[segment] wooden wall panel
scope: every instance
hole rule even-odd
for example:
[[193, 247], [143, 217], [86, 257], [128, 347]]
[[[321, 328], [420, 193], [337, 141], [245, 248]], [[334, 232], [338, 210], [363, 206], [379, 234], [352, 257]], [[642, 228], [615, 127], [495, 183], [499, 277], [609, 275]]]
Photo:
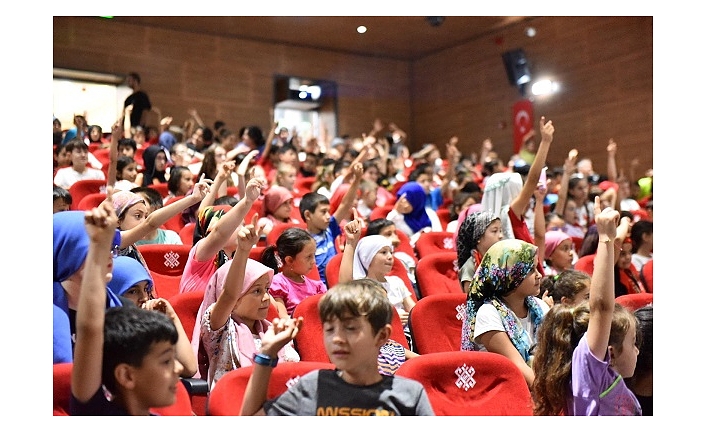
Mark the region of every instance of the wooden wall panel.
[[[607, 140], [613, 136], [619, 143], [618, 163], [626, 169], [632, 157], [640, 157], [639, 171], [652, 167], [653, 50], [652, 17], [539, 17], [410, 63], [397, 60], [366, 57], [328, 51], [130, 25], [88, 17], [54, 17], [53, 36], [54, 67], [120, 74], [135, 70], [143, 77], [143, 87], [164, 115], [173, 115], [175, 125], [185, 121], [188, 108], [196, 108], [208, 124], [219, 118], [235, 129], [253, 123], [268, 129], [275, 74], [330, 80], [338, 83], [338, 133], [357, 136], [370, 130], [374, 117], [395, 122], [408, 133], [411, 151], [430, 141], [442, 146], [453, 135], [459, 136], [463, 152], [478, 152], [483, 139], [490, 136], [504, 160], [512, 153], [512, 105], [521, 98], [518, 89], [510, 85], [501, 59], [502, 52], [516, 48], [525, 49], [535, 78], [543, 74], [560, 82], [563, 90], [555, 96], [533, 99], [536, 120], [543, 114], [554, 121], [557, 130], [548, 161], [551, 166], [560, 165], [570, 148], [578, 148], [582, 156], [592, 157], [597, 170], [604, 171]], [[537, 35], [530, 39], [523, 34], [526, 24], [536, 27]]]

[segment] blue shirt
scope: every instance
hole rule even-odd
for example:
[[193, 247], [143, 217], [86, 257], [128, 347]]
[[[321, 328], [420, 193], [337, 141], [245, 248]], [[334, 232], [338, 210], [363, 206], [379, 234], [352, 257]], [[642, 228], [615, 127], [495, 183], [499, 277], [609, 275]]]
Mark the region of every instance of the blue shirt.
[[327, 229], [318, 234], [311, 234], [315, 240], [316, 244], [315, 259], [321, 280], [330, 288], [326, 279], [326, 266], [332, 257], [337, 254], [337, 252], [334, 240], [341, 234], [341, 231], [337, 221], [333, 215], [329, 221], [329, 225]]

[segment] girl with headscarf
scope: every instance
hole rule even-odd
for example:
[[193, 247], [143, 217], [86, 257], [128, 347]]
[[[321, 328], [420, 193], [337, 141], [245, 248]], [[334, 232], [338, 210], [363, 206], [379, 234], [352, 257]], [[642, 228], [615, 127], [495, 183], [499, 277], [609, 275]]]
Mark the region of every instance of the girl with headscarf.
[[[53, 363], [73, 362], [73, 341], [75, 337], [75, 315], [83, 274], [82, 268], [88, 254], [89, 238], [85, 228], [83, 211], [63, 211], [53, 214], [53, 359]], [[107, 295], [106, 308], [123, 305], [121, 301], [111, 290], [107, 289]]]
[[483, 256], [490, 247], [497, 242], [503, 239], [502, 228], [500, 218], [495, 216], [489, 211], [481, 211], [469, 214], [461, 223], [455, 243], [457, 252], [457, 264], [459, 268], [458, 276], [463, 292], [468, 293], [469, 287], [475, 273], [476, 269], [480, 264]]
[[[199, 371], [201, 376], [207, 376], [209, 391], [225, 373], [234, 369], [253, 365], [253, 355], [259, 352], [263, 335], [272, 324], [267, 319], [271, 298], [268, 291], [274, 272], [271, 268], [249, 258], [249, 252], [260, 238], [256, 228], [258, 216], [254, 216], [252, 224], [243, 227], [238, 231], [237, 248], [234, 258], [219, 268], [209, 280], [199, 312], [192, 340], [193, 351], [199, 353], [199, 342], [203, 345], [207, 360], [199, 359]], [[298, 362], [300, 358], [291, 341], [277, 353], [280, 361]]]
[[281, 186], [274, 185], [267, 190], [263, 199], [264, 217], [259, 219], [259, 227], [262, 228], [262, 235], [267, 235], [275, 225], [286, 223], [293, 223], [298, 224], [299, 220], [291, 217], [293, 206], [293, 195], [291, 191]]
[[441, 223], [438, 216], [435, 211], [430, 208], [425, 206], [426, 200], [426, 194], [422, 185], [414, 181], [403, 184], [396, 194], [397, 200], [394, 207], [388, 214], [386, 218], [393, 221], [398, 229], [402, 230], [410, 239], [410, 243], [414, 246], [421, 233], [431, 231], [439, 232], [443, 231]]
[[153, 281], [148, 271], [136, 260], [125, 256], [119, 256], [114, 259], [112, 277], [107, 286], [114, 294], [127, 300], [141, 308], [159, 311], [167, 315], [172, 321], [177, 329], [179, 336], [176, 346], [176, 359], [184, 366], [180, 377], [191, 378], [197, 370], [197, 362], [188, 337], [176, 313], [170, 303], [164, 298], [154, 298], [152, 294], [153, 290]]
[[549, 307], [545, 302], [536, 297], [540, 290], [541, 275], [537, 269], [538, 264], [537, 247], [533, 245], [517, 239], [506, 239], [497, 242], [489, 248], [483, 257], [471, 283], [466, 306], [466, 312], [463, 320], [461, 350], [477, 350], [493, 352], [508, 357], [520, 370], [530, 388], [535, 377], [531, 367], [531, 350], [535, 342], [535, 333]]
[[194, 232], [194, 244], [189, 254], [180, 283], [179, 292], [204, 291], [212, 275], [235, 253], [237, 246], [237, 231], [253, 204], [259, 197], [262, 184], [259, 179], [251, 179], [247, 184], [244, 197], [233, 207], [225, 205], [219, 206], [206, 206], [197, 213], [197, 221]]
[[144, 167], [142, 185], [147, 186], [154, 184], [167, 183], [166, 172], [167, 165], [170, 160], [168, 151], [158, 144], [148, 146], [144, 151], [142, 155]]

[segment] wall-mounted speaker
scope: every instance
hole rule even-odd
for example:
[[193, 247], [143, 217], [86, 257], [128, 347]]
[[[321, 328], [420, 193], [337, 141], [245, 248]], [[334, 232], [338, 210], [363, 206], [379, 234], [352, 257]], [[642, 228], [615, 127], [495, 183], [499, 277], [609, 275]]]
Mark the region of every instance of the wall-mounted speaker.
[[505, 52], [502, 55], [503, 62], [505, 67], [508, 79], [511, 85], [516, 86], [520, 86], [527, 83], [531, 80], [531, 76], [527, 59], [523, 49], [517, 49]]

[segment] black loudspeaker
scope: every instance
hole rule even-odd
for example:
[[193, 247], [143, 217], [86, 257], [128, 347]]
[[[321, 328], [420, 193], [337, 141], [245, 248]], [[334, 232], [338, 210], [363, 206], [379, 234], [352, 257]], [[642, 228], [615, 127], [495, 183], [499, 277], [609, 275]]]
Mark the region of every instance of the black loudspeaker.
[[510, 84], [514, 86], [520, 86], [527, 83], [531, 80], [531, 75], [525, 53], [523, 49], [517, 49], [505, 52], [503, 52], [502, 57], [503, 61]]

